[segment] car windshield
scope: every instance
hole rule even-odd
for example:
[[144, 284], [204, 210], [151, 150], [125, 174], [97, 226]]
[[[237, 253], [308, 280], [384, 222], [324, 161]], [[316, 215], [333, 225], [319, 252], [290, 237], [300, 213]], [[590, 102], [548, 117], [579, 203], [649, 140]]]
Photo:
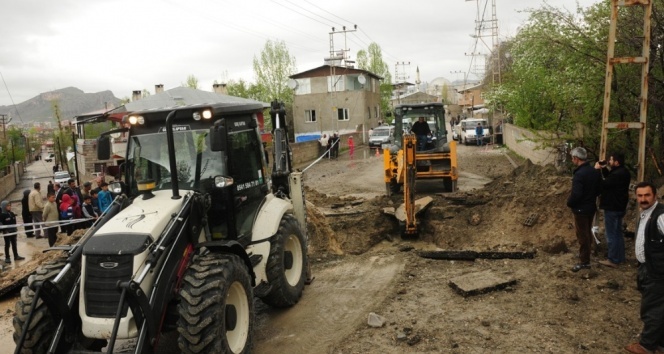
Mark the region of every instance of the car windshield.
[[388, 129], [377, 129], [376, 131], [375, 129], [372, 135], [373, 136], [389, 136], [390, 134], [390, 130]]
[[[224, 167], [222, 163], [220, 152], [211, 152], [209, 145], [208, 130], [187, 130], [174, 133], [175, 156], [178, 182], [179, 187], [185, 189], [196, 188], [201, 181], [212, 181], [215, 176], [224, 174]], [[157, 189], [171, 189], [171, 175], [166, 133], [158, 132], [149, 134], [135, 135], [131, 137], [129, 144], [128, 162], [130, 170], [128, 177], [130, 186], [134, 188], [137, 182], [148, 180], [154, 181]]]
[[56, 172], [54, 176], [55, 179], [60, 179], [67, 178], [67, 180], [70, 176], [68, 172]]

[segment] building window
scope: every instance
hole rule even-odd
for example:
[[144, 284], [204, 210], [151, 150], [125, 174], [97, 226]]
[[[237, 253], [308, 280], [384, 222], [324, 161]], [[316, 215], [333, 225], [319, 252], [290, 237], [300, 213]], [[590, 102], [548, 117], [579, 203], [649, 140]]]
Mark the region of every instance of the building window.
[[370, 120], [372, 116], [371, 113], [371, 108], [370, 106], [366, 107], [368, 108], [368, 117]]
[[328, 88], [328, 92], [334, 92], [345, 91], [346, 87], [345, 86], [345, 76], [339, 75], [334, 75], [332, 76], [328, 76], [327, 78]]
[[375, 106], [375, 118], [378, 118], [379, 116], [379, 106]]
[[349, 118], [348, 109], [342, 108], [338, 108], [338, 120], [342, 121], [346, 121], [350, 119]]
[[316, 122], [316, 111], [314, 110], [305, 110], [305, 122]]

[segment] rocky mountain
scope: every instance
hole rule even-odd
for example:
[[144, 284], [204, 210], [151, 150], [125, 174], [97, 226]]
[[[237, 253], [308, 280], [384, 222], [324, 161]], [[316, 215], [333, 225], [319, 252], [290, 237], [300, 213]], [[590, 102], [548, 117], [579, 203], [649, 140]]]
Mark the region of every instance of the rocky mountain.
[[62, 119], [70, 119], [78, 115], [100, 110], [105, 108], [109, 109], [120, 106], [120, 99], [116, 98], [110, 90], [103, 91], [95, 93], [86, 93], [79, 89], [74, 87], [70, 87], [43, 93], [31, 99], [13, 106], [0, 106], [0, 114], [9, 114], [13, 119], [13, 123], [18, 121], [19, 113], [24, 123], [35, 122], [55, 122], [54, 113], [52, 107], [52, 101], [57, 99], [62, 115]]

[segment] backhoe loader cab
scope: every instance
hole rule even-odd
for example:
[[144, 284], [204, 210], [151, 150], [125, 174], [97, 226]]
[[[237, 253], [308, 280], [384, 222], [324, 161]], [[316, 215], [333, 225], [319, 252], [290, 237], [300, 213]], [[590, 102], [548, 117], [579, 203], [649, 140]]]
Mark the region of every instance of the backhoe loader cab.
[[[273, 307], [288, 307], [297, 303], [302, 295], [307, 271], [305, 213], [300, 173], [281, 170], [279, 176], [288, 186], [276, 194], [272, 191], [257, 122], [263, 110], [262, 104], [218, 104], [171, 108], [133, 113], [125, 118], [123, 131], [129, 132], [124, 171], [126, 194], [120, 195], [79, 241], [55, 261], [44, 265], [31, 277], [18, 302], [14, 321], [16, 353], [81, 353], [98, 351], [105, 347], [105, 352], [112, 353], [117, 339], [131, 339], [135, 345], [131, 353], [155, 352], [161, 333], [177, 329], [179, 350], [188, 353], [245, 353], [251, 351], [254, 322], [254, 295]], [[98, 142], [100, 158], [109, 153], [108, 138]], [[287, 137], [285, 126], [274, 131]], [[119, 184], [113, 184], [116, 191], [121, 192]], [[278, 144], [288, 144], [286, 138]]]
[[[455, 191], [458, 178], [456, 147], [456, 141], [447, 142], [447, 131], [445, 121], [445, 110], [442, 103], [422, 103], [420, 104], [406, 104], [398, 105], [395, 109], [395, 134], [394, 144], [384, 149], [384, 179], [387, 194], [398, 193], [403, 187], [405, 218], [403, 234], [411, 237], [418, 234], [416, 218], [415, 191], [416, 180], [424, 179], [442, 179], [441, 187], [450, 192]], [[416, 136], [411, 132], [412, 126], [407, 126], [402, 122], [407, 121], [417, 122], [421, 117], [428, 123], [431, 133], [423, 144], [423, 149], [417, 149], [418, 144]]]
[[424, 151], [441, 150], [447, 142], [447, 131], [445, 121], [445, 111], [442, 103], [424, 103], [422, 104], [408, 104], [400, 105], [395, 108], [396, 119], [395, 120], [395, 142], [401, 148], [403, 140], [403, 135], [409, 133], [414, 123], [418, 121], [419, 117], [424, 117], [432, 132], [425, 147]]

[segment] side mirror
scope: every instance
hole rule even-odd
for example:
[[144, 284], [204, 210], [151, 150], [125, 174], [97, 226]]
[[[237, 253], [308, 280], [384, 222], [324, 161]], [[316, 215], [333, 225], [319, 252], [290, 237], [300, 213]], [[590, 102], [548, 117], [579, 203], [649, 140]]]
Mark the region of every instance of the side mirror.
[[226, 151], [226, 132], [227, 132], [225, 123], [225, 119], [222, 119], [216, 122], [215, 122], [214, 126], [210, 128], [209, 136], [210, 140], [210, 147], [211, 151], [216, 151], [214, 152], [222, 151]]
[[100, 160], [109, 160], [111, 155], [111, 148], [110, 139], [108, 135], [104, 135], [100, 137], [99, 136], [97, 143], [97, 159]]

